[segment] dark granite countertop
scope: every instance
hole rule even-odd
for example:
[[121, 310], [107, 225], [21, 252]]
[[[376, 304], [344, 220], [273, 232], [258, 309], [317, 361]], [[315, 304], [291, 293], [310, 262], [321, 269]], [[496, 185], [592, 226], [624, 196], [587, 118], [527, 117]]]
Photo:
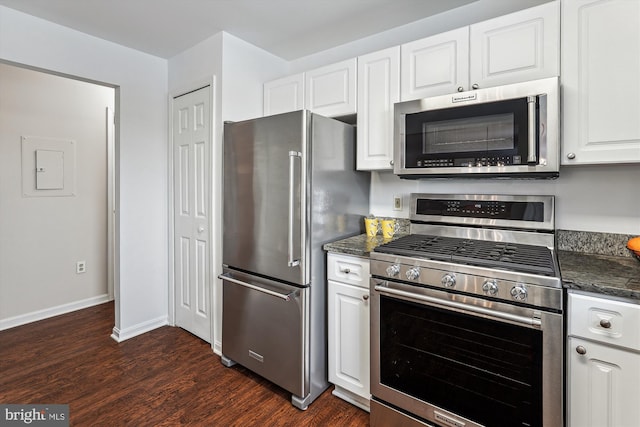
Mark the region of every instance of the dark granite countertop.
[[381, 235], [370, 237], [365, 234], [358, 235], [333, 242], [328, 243], [323, 246], [323, 249], [328, 252], [339, 253], [364, 257], [369, 257], [370, 252], [376, 247], [401, 237], [406, 234], [402, 233], [395, 236], [391, 239], [383, 239]]
[[[640, 261], [632, 257], [592, 254], [560, 250], [558, 256], [563, 284], [565, 288], [609, 296], [628, 298], [640, 301]], [[363, 234], [325, 244], [324, 249], [329, 252], [367, 257], [374, 248], [389, 241], [384, 239], [380, 236], [370, 237]], [[394, 238], [400, 238], [402, 234]]]
[[558, 256], [563, 284], [568, 289], [578, 290], [610, 296], [629, 298], [640, 301], [640, 261], [631, 257], [614, 256], [582, 253], [567, 251], [558, 251]]

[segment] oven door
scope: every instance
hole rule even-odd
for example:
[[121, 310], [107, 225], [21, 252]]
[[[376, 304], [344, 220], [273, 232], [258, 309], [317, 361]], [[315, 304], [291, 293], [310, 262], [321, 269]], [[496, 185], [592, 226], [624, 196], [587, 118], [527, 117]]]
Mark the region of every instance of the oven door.
[[479, 174], [486, 176], [504, 176], [553, 177], [558, 175], [558, 136], [557, 79], [553, 78], [455, 94], [402, 102], [394, 104], [394, 173], [405, 178], [414, 178], [452, 175], [463, 176]]
[[[527, 97], [510, 100], [418, 112], [405, 115], [405, 168], [429, 168], [442, 166], [463, 167], [507, 165], [517, 165], [529, 162], [529, 103]], [[531, 161], [536, 164], [537, 143], [535, 132], [532, 141], [532, 152]], [[534, 106], [532, 124], [535, 128], [537, 120], [535, 105], [537, 99], [533, 97]]]
[[375, 399], [430, 422], [454, 426], [550, 426], [563, 424], [563, 315], [452, 293], [371, 278], [371, 394]]

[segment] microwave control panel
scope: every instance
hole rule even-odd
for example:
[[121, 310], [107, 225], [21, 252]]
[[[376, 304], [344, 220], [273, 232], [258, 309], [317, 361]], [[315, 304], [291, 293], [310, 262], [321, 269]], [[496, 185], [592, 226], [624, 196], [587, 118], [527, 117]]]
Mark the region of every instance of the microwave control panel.
[[463, 158], [437, 159], [428, 159], [418, 160], [416, 167], [483, 167], [494, 166], [498, 167], [522, 164], [522, 158], [519, 154], [512, 156], [481, 157]]

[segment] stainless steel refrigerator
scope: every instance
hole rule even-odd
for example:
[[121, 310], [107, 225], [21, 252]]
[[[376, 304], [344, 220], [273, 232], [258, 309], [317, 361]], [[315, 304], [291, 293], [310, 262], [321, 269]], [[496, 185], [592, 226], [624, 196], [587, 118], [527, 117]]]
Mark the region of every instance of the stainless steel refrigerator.
[[303, 410], [327, 388], [327, 308], [326, 255], [322, 248], [324, 243], [359, 233], [368, 210], [370, 174], [355, 171], [355, 129], [350, 125], [303, 110], [239, 122], [225, 123], [224, 132], [223, 271], [222, 362], [228, 366], [239, 363], [292, 393], [292, 404]]

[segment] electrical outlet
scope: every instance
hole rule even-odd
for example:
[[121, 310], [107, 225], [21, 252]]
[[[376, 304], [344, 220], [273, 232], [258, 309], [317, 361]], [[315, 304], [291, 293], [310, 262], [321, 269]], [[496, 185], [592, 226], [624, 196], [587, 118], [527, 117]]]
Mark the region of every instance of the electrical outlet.
[[393, 210], [396, 211], [401, 211], [402, 209], [402, 197], [398, 195], [396, 195], [395, 197], [394, 195]]
[[81, 274], [86, 272], [86, 261], [77, 261], [76, 264], [76, 272], [77, 274]]

